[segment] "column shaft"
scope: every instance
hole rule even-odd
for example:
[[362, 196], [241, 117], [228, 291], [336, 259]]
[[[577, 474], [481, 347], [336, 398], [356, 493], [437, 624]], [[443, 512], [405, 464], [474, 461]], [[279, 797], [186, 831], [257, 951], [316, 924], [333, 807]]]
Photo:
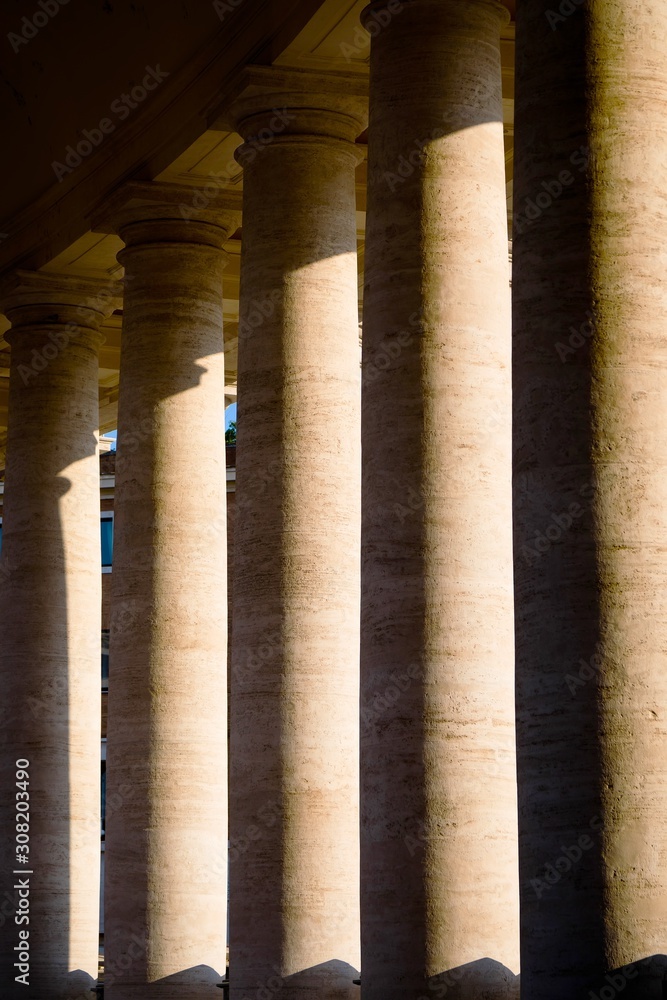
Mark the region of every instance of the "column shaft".
[[110, 658], [107, 783], [108, 793], [105, 901], [106, 962], [105, 995], [111, 1000], [195, 1000], [209, 996], [225, 969], [227, 835], [226, 768], [226, 584], [224, 386], [222, 295], [223, 242], [237, 221], [225, 215], [186, 223], [179, 215], [177, 196], [160, 203], [134, 204], [119, 212], [115, 224], [127, 247], [118, 255], [127, 270], [122, 341]]
[[444, 994], [462, 1000], [515, 997], [518, 992], [518, 914], [512, 624], [510, 320], [499, 39], [503, 9], [495, 3], [412, 0], [372, 40], [363, 342], [362, 486], [362, 994], [365, 1000], [416, 1000]]
[[621, 992], [628, 998], [661, 996], [665, 959], [635, 967], [627, 976], [614, 970], [667, 952], [666, 910], [667, 886], [667, 665], [665, 649], [667, 630], [667, 374], [664, 332], [667, 325], [667, 116], [667, 10], [633, 1], [593, 0], [565, 15], [526, 4], [518, 6], [514, 264], [515, 480], [517, 687], [522, 918], [522, 995], [528, 1000], [562, 1000]]
[[[99, 909], [100, 823], [100, 643], [101, 578], [97, 438], [99, 325], [110, 301], [95, 285], [59, 277], [23, 274], [4, 297], [4, 311], [12, 321], [9, 417], [3, 520], [2, 584], [0, 588], [0, 780], [3, 791], [0, 834], [2, 893], [1, 967], [2, 997], [65, 1000], [87, 997], [97, 976]], [[22, 944], [28, 961], [15, 948]]]
[[[236, 1000], [268, 990], [276, 1000], [355, 998], [359, 961], [358, 870], [358, 684], [360, 461], [358, 441], [360, 390], [357, 297], [353, 120], [311, 93], [291, 115], [289, 133], [275, 137], [257, 155], [252, 136], [265, 125], [264, 117], [247, 108], [238, 128], [248, 141], [239, 154], [244, 167], [244, 213], [239, 344], [237, 490], [231, 714], [231, 996]], [[294, 105], [294, 95], [275, 95], [276, 107]]]

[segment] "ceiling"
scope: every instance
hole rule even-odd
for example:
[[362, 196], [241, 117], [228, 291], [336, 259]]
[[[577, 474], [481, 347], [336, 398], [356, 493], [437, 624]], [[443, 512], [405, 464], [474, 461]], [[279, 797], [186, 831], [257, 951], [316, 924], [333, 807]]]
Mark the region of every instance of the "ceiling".
[[[221, 23], [208, 0], [161, 0], [162, 19], [157, 19], [156, 2], [129, 5], [138, 35], [126, 37], [133, 24], [104, 12], [114, 4], [95, 0], [86, 12], [93, 38], [108, 37], [108, 47], [119, 41], [127, 55], [123, 64], [141, 66], [138, 83], [147, 66], [175, 67], [144, 104], [128, 115], [128, 124], [114, 131], [107, 144], [60, 181], [55, 181], [51, 158], [62, 162], [65, 146], [78, 138], [74, 122], [98, 123], [109, 106], [108, 93], [121, 94], [133, 85], [113, 61], [115, 77], [100, 89], [97, 45], [78, 46], [83, 78], [99, 80], [86, 91], [77, 90], [72, 104], [59, 100], [54, 111], [43, 65], [56, 57], [45, 33], [64, 29], [75, 8], [63, 7], [52, 23], [15, 54], [18, 61], [32, 60], [32, 78], [26, 65], [16, 67], [16, 79], [4, 79], [10, 91], [19, 157], [11, 157], [15, 174], [0, 203], [0, 272], [19, 267], [100, 279], [120, 278], [123, 272], [115, 257], [123, 245], [116, 236], [91, 231], [90, 218], [106, 195], [128, 179], [155, 180], [202, 188], [214, 175], [217, 184], [238, 192], [242, 187], [242, 172], [232, 156], [242, 139], [226, 127], [223, 110], [235, 93], [246, 62], [301, 69], [368, 74], [369, 38], [358, 26], [366, 0], [308, 0], [276, 3], [250, 0], [222, 3]], [[104, 323], [105, 342], [100, 357], [100, 431], [116, 428], [122, 315], [117, 312]], [[235, 396], [240, 247], [240, 229], [226, 244], [229, 259], [223, 278], [227, 389], [230, 400]], [[513, 149], [514, 21], [505, 27], [501, 40], [508, 217], [512, 208]], [[4, 446], [8, 391], [9, 347], [0, 339], [0, 451]], [[366, 160], [357, 168], [357, 225], [360, 271], [363, 267], [365, 216]], [[4, 12], [5, 34], [19, 26], [26, 7], [13, 0]], [[0, 337], [9, 324], [0, 315]], [[147, 59], [150, 44], [157, 59]], [[19, 84], [29, 93], [32, 99], [16, 89]], [[40, 65], [40, 45], [47, 50]], [[149, 28], [158, 23], [155, 39]], [[173, 39], [181, 32], [180, 46]]]

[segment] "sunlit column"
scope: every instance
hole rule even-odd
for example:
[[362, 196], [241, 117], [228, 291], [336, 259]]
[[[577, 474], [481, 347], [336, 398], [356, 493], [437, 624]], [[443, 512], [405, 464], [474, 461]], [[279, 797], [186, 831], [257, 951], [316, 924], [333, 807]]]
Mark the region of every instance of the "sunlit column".
[[99, 910], [100, 823], [100, 638], [101, 580], [98, 458], [97, 454], [99, 325], [119, 301], [119, 287], [52, 274], [18, 272], [5, 281], [0, 293], [2, 309], [13, 325], [5, 337], [11, 347], [9, 417], [4, 500], [0, 600], [0, 889], [2, 919], [0, 926], [0, 993], [4, 999], [84, 1000], [97, 977]]
[[667, 7], [634, 1], [592, 0], [545, 10], [538, 4], [518, 3], [514, 215], [514, 383], [518, 745], [522, 903], [522, 996], [527, 1000], [572, 1000], [575, 996], [640, 1000], [665, 997], [667, 956], [667, 132]]
[[337, 94], [317, 92], [318, 83], [305, 77], [291, 90], [261, 90], [236, 105], [237, 128], [246, 141], [236, 155], [244, 168], [244, 203], [238, 369], [238, 432], [231, 716], [231, 926], [230, 975], [232, 1000], [269, 995], [277, 1000], [329, 1000], [358, 997], [359, 939], [358, 880], [358, 722], [360, 469], [359, 438], [360, 395], [355, 204], [356, 135], [362, 130], [365, 101], [349, 96], [350, 81], [336, 81]]
[[510, 307], [499, 39], [505, 8], [484, 0], [412, 0], [404, 5], [373, 4], [365, 14], [384, 26], [372, 33], [370, 74], [368, 190], [364, 291], [362, 443], [363, 452], [361, 669], [362, 673], [362, 997], [366, 1000], [420, 1000], [441, 995], [462, 1000], [518, 997], [518, 908], [513, 673], [511, 470]]
[[192, 211], [193, 193], [164, 185], [132, 185], [119, 196], [126, 203], [108, 211], [125, 247], [118, 256], [126, 271], [121, 356], [110, 660], [107, 776], [108, 812], [105, 860], [105, 997], [109, 1000], [202, 1000], [212, 996], [225, 970], [227, 875], [226, 577], [223, 318], [222, 307], [223, 244], [238, 225], [239, 214], [220, 207], [221, 196], [207, 196], [205, 210]]

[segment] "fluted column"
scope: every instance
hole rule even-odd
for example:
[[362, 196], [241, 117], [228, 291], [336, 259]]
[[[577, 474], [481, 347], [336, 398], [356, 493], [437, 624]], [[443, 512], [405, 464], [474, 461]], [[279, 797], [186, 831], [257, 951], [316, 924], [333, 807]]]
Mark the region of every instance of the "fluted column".
[[511, 511], [510, 313], [499, 38], [505, 8], [484, 0], [411, 0], [391, 16], [391, 5], [373, 4], [365, 14], [386, 25], [372, 37], [363, 340], [362, 641], [362, 997], [366, 1000], [418, 1000], [439, 995], [465, 1000], [518, 996], [518, 896], [514, 738]]
[[113, 212], [114, 227], [127, 245], [119, 254], [126, 280], [121, 357], [110, 658], [107, 789], [114, 806], [107, 820], [105, 868], [105, 996], [110, 1000], [199, 1000], [209, 996], [225, 970], [227, 809], [226, 792], [226, 586], [224, 388], [222, 305], [223, 244], [239, 222], [238, 214], [220, 209], [215, 198], [195, 219], [183, 218], [180, 206], [192, 203], [186, 191], [158, 185], [131, 185], [124, 205]]
[[97, 976], [99, 911], [100, 815], [100, 644], [101, 578], [97, 441], [99, 325], [119, 301], [119, 287], [59, 275], [18, 272], [5, 281], [1, 292], [2, 308], [13, 326], [5, 336], [11, 347], [9, 418], [3, 513], [2, 582], [0, 589], [0, 871], [3, 905], [0, 929], [0, 988], [3, 998], [33, 997], [37, 1000], [70, 1000], [87, 997]]
[[[358, 997], [359, 939], [358, 888], [358, 808], [359, 422], [360, 389], [357, 300], [355, 197], [356, 135], [363, 129], [363, 101], [330, 93], [321, 93], [303, 77], [292, 91], [258, 90], [237, 105], [237, 127], [246, 141], [237, 154], [245, 173], [238, 369], [238, 433], [231, 717], [230, 881], [231, 887], [230, 975], [232, 1000], [265, 995], [281, 1000], [328, 1000]], [[282, 122], [272, 109], [283, 109]]]
[[663, 997], [667, 949], [667, 357], [665, 337], [667, 326], [667, 8], [632, 0], [595, 0], [545, 12], [533, 3], [518, 4], [514, 214], [515, 513], [518, 743], [522, 904], [522, 996], [527, 1000]]

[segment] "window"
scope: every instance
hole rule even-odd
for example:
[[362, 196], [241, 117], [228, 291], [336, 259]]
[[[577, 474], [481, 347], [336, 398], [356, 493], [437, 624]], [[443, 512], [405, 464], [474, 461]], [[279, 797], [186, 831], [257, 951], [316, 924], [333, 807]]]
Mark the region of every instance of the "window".
[[104, 844], [106, 827], [106, 756], [107, 742], [105, 737], [101, 742], [101, 781], [100, 785], [101, 801], [101, 834], [102, 844]]
[[106, 818], [106, 762], [104, 759], [101, 763], [101, 838], [105, 840]]
[[102, 563], [102, 572], [111, 572], [112, 568], [113, 538], [113, 530], [114, 524], [113, 517], [113, 513], [106, 513], [101, 515], [101, 541]]
[[[102, 514], [101, 521], [101, 541], [102, 563], [102, 572], [111, 572], [112, 566], [113, 538], [113, 513]], [[2, 547], [2, 519], [0, 519], [0, 554]]]
[[102, 630], [101, 639], [101, 666], [102, 690], [108, 690], [109, 666], [109, 630]]

